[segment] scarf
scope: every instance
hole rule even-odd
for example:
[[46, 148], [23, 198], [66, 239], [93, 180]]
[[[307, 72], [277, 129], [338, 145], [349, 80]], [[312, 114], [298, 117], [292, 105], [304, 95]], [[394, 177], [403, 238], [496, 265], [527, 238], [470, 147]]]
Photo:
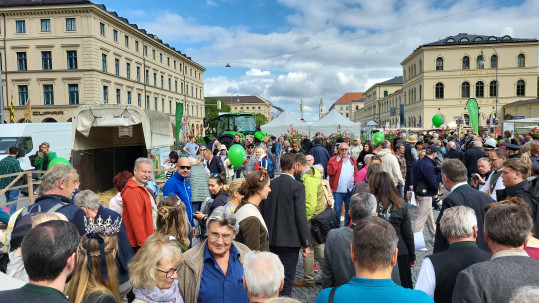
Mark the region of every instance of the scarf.
[[179, 291], [178, 285], [178, 281], [175, 279], [171, 287], [167, 289], [159, 289], [157, 286], [150, 290], [143, 288], [133, 288], [133, 292], [136, 299], [141, 300], [145, 302], [152, 303], [184, 303], [183, 299]]

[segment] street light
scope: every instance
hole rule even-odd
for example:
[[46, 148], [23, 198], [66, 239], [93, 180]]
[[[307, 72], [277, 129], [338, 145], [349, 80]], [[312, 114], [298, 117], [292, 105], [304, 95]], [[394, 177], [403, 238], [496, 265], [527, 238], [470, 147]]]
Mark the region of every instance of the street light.
[[[496, 73], [496, 103], [495, 116], [493, 125], [495, 128], [498, 124], [498, 97], [499, 93], [498, 89], [499, 85], [498, 80], [498, 69], [499, 57], [497, 52], [495, 48], [493, 47], [489, 47], [493, 49], [496, 56], [496, 65], [495, 69]], [[484, 67], [485, 59], [483, 51], [483, 47], [481, 50], [481, 59], [480, 61]]]

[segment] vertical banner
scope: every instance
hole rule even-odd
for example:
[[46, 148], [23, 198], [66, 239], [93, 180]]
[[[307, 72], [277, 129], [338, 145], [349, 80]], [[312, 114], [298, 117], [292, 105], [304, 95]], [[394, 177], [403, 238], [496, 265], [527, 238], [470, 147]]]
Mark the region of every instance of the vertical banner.
[[176, 149], [179, 145], [180, 139], [180, 134], [179, 136], [182, 126], [183, 106], [181, 103], [177, 103], [176, 106], [176, 118], [175, 116], [176, 122]]
[[12, 97], [11, 95], [10, 111], [10, 123], [15, 123], [14, 114], [13, 95]]
[[28, 97], [24, 110], [24, 116], [25, 120], [31, 120], [32, 116], [31, 115], [31, 110], [30, 97]]
[[477, 134], [478, 132], [478, 122], [479, 118], [478, 105], [477, 101], [473, 98], [470, 98], [467, 103], [466, 107], [467, 107], [470, 123], [472, 124], [473, 132]]

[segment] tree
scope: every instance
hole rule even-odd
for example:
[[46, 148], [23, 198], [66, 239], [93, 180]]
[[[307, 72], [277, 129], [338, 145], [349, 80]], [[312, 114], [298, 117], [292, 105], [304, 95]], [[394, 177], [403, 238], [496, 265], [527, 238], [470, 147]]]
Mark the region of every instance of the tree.
[[213, 120], [212, 122], [212, 118], [217, 118], [220, 112], [229, 112], [231, 111], [231, 107], [227, 104], [221, 101], [221, 109], [219, 110], [217, 106], [217, 104], [219, 100], [215, 98], [212, 98], [205, 100], [205, 117], [209, 119], [210, 120], [206, 126], [207, 129], [215, 129], [217, 126], [217, 121]]
[[266, 116], [262, 114], [258, 113], [256, 113], [255, 116], [256, 125], [259, 126], [263, 125], [269, 122]]

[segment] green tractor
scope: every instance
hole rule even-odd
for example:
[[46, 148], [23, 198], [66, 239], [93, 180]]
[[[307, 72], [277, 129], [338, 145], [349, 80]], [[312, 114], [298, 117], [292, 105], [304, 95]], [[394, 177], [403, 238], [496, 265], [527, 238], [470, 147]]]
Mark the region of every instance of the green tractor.
[[204, 125], [206, 130], [206, 135], [203, 140], [209, 145], [212, 141], [212, 136], [216, 135], [220, 143], [225, 144], [228, 148], [232, 143], [235, 135], [239, 133], [243, 136], [248, 135], [254, 135], [256, 141], [259, 142], [263, 141], [266, 134], [266, 132], [262, 132], [256, 124], [255, 115], [252, 113], [220, 113], [218, 117], [212, 118], [204, 118]]

